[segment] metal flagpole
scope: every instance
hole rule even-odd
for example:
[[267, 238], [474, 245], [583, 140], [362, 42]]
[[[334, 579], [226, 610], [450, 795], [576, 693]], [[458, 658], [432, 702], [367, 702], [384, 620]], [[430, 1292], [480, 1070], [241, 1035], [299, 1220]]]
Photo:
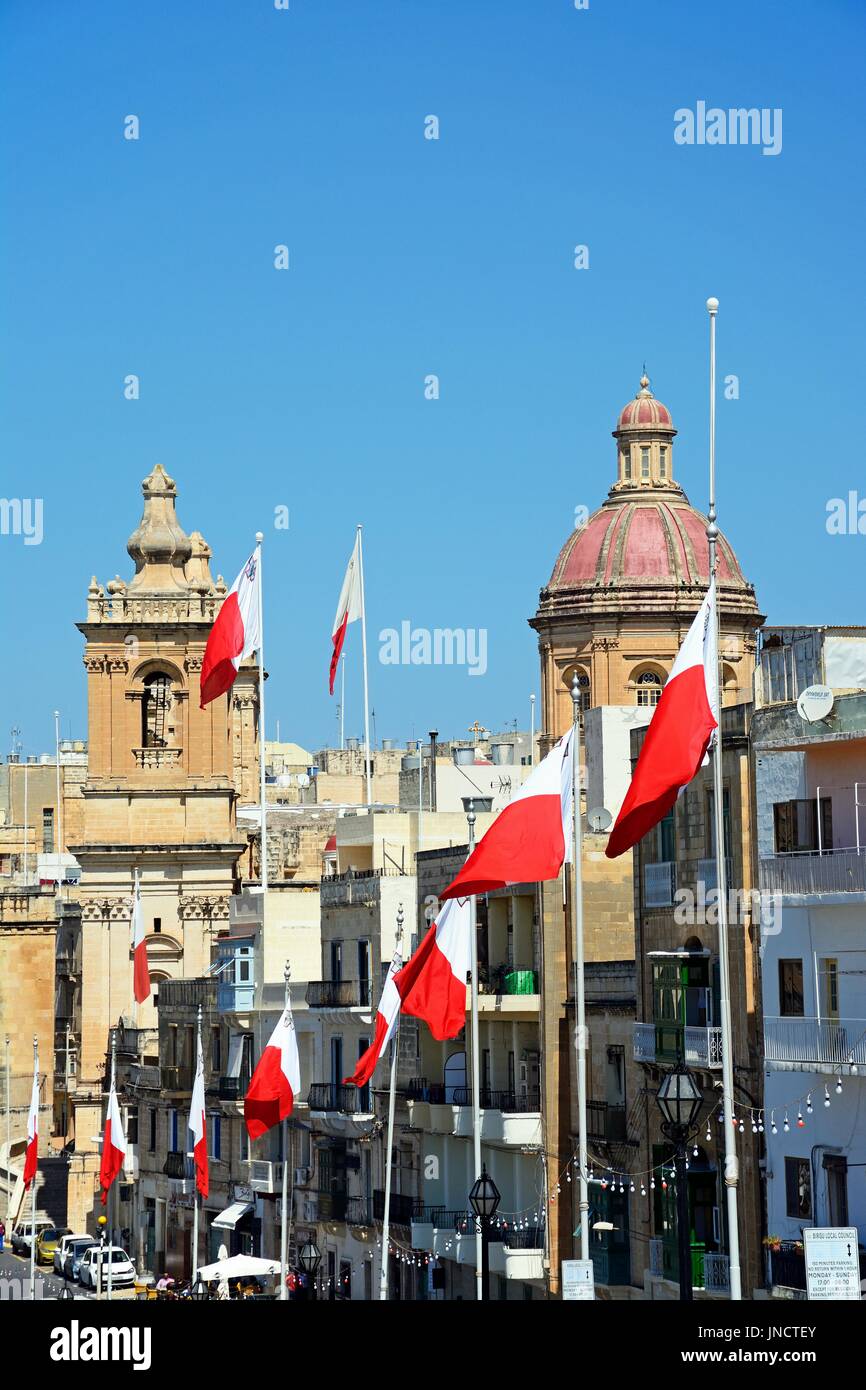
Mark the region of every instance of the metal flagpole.
[[263, 609], [262, 554], [263, 532], [256, 532], [257, 556], [257, 576], [260, 636], [258, 656], [259, 678], [259, 731], [260, 753], [260, 864], [261, 890], [263, 895], [268, 889], [267, 865], [266, 773], [265, 674], [263, 647], [264, 620]]
[[[35, 1302], [35, 1270], [36, 1248], [36, 1190], [38, 1178], [38, 1099], [37, 1101], [36, 1128], [37, 1156], [37, 1171], [33, 1174], [31, 1190], [30, 1271], [30, 1300]], [[34, 1057], [34, 1091], [38, 1094], [38, 1040], [35, 1034], [33, 1039]], [[7, 1170], [9, 1165], [9, 1159], [7, 1153]]]
[[28, 803], [28, 765], [25, 761], [24, 770], [24, 809], [23, 813], [24, 827], [23, 870], [23, 878], [25, 888], [28, 884], [28, 857], [29, 829], [28, 818], [29, 814]]
[[[107, 1298], [111, 1301], [113, 1290], [113, 1257], [114, 1215], [114, 1194], [116, 1179], [109, 1186], [108, 1197], [108, 1265]], [[115, 1088], [116, 1080], [116, 1030], [112, 1028], [111, 1037], [111, 1082], [109, 1096]], [[103, 1133], [103, 1148], [105, 1143], [105, 1132], [108, 1122], [107, 1118]]]
[[534, 766], [535, 762], [535, 717], [536, 697], [534, 693], [530, 695], [530, 766]]
[[10, 1052], [11, 1040], [10, 1036], [6, 1034], [5, 1043], [5, 1071], [6, 1093], [6, 1219], [7, 1233], [11, 1244], [10, 1216], [11, 1212], [12, 1186], [10, 1177], [11, 1149], [11, 1108], [10, 1085]]
[[368, 808], [372, 803], [372, 782], [370, 754], [368, 675], [366, 628], [366, 614], [362, 546], [362, 527], [359, 523], [357, 527], [359, 573], [361, 604], [362, 648], [364, 705], [365, 745], [366, 779], [366, 795]]
[[572, 754], [573, 855], [573, 932], [575, 1012], [575, 1046], [577, 1074], [580, 1259], [590, 1259], [588, 1218], [589, 1214], [587, 1139], [587, 1088], [586, 1065], [587, 1042], [585, 1002], [585, 978], [582, 876], [582, 828], [579, 784], [580, 760], [580, 689], [576, 670], [572, 682], [573, 721]]
[[[192, 1284], [195, 1285], [198, 1269], [199, 1229], [199, 1210], [200, 1196], [195, 1176], [193, 1182], [193, 1243], [192, 1266]], [[197, 1012], [197, 1033], [196, 1074], [199, 1067], [199, 1061], [202, 1055], [201, 1031], [202, 1015], [202, 1006], [200, 1002]], [[207, 1144], [207, 1122], [205, 1113], [204, 1123], [205, 1129], [205, 1144]]]
[[[481, 1178], [482, 1169], [481, 1146], [480, 1063], [478, 988], [477, 917], [477, 898], [472, 894], [470, 901], [471, 965], [471, 1076], [473, 1119], [473, 1155], [476, 1181]], [[483, 1232], [480, 1220], [476, 1219], [476, 1297], [480, 1302], [483, 1297]], [[467, 811], [469, 855], [473, 852], [475, 841], [475, 820], [474, 800], [470, 799]]]
[[[280, 1300], [284, 1301], [288, 1299], [287, 1277], [288, 1273], [288, 1230], [289, 1226], [288, 1211], [288, 1173], [289, 1167], [288, 1144], [288, 1119], [282, 1119], [282, 1155], [283, 1159], [281, 1221], [281, 1251], [280, 1255], [281, 1277]], [[290, 990], [291, 968], [287, 959], [284, 969], [284, 1010], [290, 1009]]]
[[[388, 1301], [388, 1292], [390, 1205], [392, 1170], [392, 1140], [395, 1116], [397, 1056], [400, 1020], [398, 1016], [397, 1027], [391, 1041], [391, 1051], [388, 1118], [382, 1238], [382, 1253], [380, 1269], [380, 1301]], [[404, 916], [402, 902], [398, 907], [395, 940], [395, 952], [401, 948]]]
[[55, 728], [56, 754], [56, 789], [57, 811], [57, 863], [58, 885], [62, 884], [63, 880], [62, 861], [61, 857], [63, 852], [62, 795], [60, 761], [60, 711], [54, 710]]
[[715, 851], [718, 893], [718, 935], [719, 943], [723, 1105], [725, 1146], [725, 1177], [729, 1256], [730, 1297], [733, 1302], [742, 1299], [739, 1249], [738, 1194], [739, 1168], [735, 1137], [733, 1082], [733, 1045], [728, 937], [728, 895], [723, 796], [721, 683], [719, 671], [719, 627], [718, 598], [716, 586], [718, 529], [716, 523], [715, 490], [715, 387], [716, 367], [715, 334], [718, 299], [709, 298], [706, 306], [710, 316], [709, 491], [707, 536], [708, 540], [710, 581], [713, 585], [712, 644], [716, 680], [718, 724], [713, 744], [713, 772], [715, 827]]
[[340, 712], [340, 745], [341, 751], [344, 750], [345, 744], [345, 652], [341, 656], [341, 689]]

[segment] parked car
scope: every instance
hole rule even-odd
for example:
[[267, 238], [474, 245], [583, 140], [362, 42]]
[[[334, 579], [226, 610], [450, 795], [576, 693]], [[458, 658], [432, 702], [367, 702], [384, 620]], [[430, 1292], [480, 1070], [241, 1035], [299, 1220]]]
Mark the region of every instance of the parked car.
[[78, 1280], [80, 1276], [80, 1265], [83, 1258], [89, 1248], [96, 1244], [94, 1238], [89, 1236], [74, 1237], [66, 1247], [63, 1263], [63, 1274], [66, 1279]]
[[109, 1265], [110, 1261], [113, 1287], [131, 1287], [135, 1280], [135, 1268], [128, 1255], [120, 1247], [110, 1246], [101, 1247], [94, 1244], [86, 1250], [80, 1263], [79, 1278], [82, 1287], [98, 1288], [100, 1261], [102, 1266], [102, 1281], [103, 1291], [107, 1286]]
[[31, 1250], [31, 1238], [34, 1228], [37, 1239], [41, 1231], [52, 1227], [53, 1223], [47, 1218], [37, 1218], [34, 1224], [31, 1220], [20, 1221], [14, 1228], [12, 1234], [12, 1249], [15, 1254], [29, 1257]]
[[77, 1233], [65, 1232], [55, 1248], [53, 1256], [53, 1264], [55, 1272], [60, 1276], [64, 1275], [64, 1265], [70, 1246], [76, 1242], [83, 1242], [82, 1251], [89, 1244], [95, 1243], [94, 1238], [83, 1233]]
[[41, 1264], [53, 1264], [54, 1255], [62, 1239], [68, 1232], [68, 1228], [49, 1227], [37, 1233], [36, 1263]]

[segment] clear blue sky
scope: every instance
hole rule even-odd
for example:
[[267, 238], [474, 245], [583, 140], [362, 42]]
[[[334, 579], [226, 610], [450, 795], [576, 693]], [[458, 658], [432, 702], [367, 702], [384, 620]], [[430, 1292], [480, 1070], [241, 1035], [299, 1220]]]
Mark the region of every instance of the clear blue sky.
[[[860, 0], [731, 0], [723, 5], [596, 0], [579, 13], [570, 0], [293, 0], [287, 13], [265, 0], [152, 0], [145, 4], [3, 0], [0, 109], [3, 131], [3, 496], [44, 498], [44, 543], [0, 536], [5, 677], [0, 688], [0, 748], [16, 723], [28, 752], [52, 746], [54, 706], [76, 737], [87, 731], [81, 634], [88, 581], [132, 574], [124, 543], [141, 515], [140, 481], [158, 460], [178, 480], [181, 523], [204, 533], [230, 583], [260, 526], [266, 533], [269, 728], [314, 748], [337, 731], [326, 683], [331, 621], [356, 522], [365, 523], [372, 696], [380, 738], [528, 720], [528, 695], [538, 688], [535, 637], [526, 624], [579, 504], [596, 507], [613, 479], [613, 422], [646, 365], [678, 428], [678, 475], [696, 506], [706, 505], [706, 295], [720, 297], [719, 370], [740, 376], [740, 400], [719, 403], [719, 515], [771, 622], [863, 622], [864, 537], [826, 534], [827, 499], [866, 487], [862, 440], [865, 9]], [[377, 632], [407, 618], [415, 625], [488, 629], [489, 673], [473, 679], [460, 669], [379, 666]], [[783, 108], [783, 152], [770, 158], [754, 147], [676, 146], [673, 112], [697, 104]], [[357, 630], [349, 636], [348, 733], [361, 731]], [[590, 246], [590, 270], [572, 269], [574, 244]], [[126, 374], [140, 374], [141, 400], [123, 400]], [[291, 270], [273, 270], [275, 244], [290, 246]], [[290, 507], [290, 530], [273, 530], [274, 507]], [[439, 374], [441, 399], [423, 399], [427, 374]], [[122, 138], [126, 115], [140, 117], [140, 140]], [[422, 138], [428, 114], [440, 118], [440, 140]]]

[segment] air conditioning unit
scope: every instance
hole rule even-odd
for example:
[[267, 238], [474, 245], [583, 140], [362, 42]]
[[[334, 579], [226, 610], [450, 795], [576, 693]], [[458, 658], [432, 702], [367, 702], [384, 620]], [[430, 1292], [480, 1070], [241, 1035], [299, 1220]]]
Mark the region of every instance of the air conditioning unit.
[[278, 1177], [277, 1171], [282, 1166], [265, 1160], [250, 1160], [249, 1165], [249, 1184], [254, 1192], [272, 1194], [281, 1188], [281, 1172]]
[[314, 1223], [318, 1221], [318, 1193], [304, 1196], [303, 1210], [304, 1214], [303, 1219], [305, 1222]]

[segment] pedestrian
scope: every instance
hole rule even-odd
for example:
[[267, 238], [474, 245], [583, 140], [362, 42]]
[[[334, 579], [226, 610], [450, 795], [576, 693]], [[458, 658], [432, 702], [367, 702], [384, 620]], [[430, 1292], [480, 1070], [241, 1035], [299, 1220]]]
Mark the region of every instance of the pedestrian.
[[5, 1229], [5, 1224], [1, 1218], [0, 1220], [0, 1253], [2, 1253], [4, 1249], [6, 1228]]

